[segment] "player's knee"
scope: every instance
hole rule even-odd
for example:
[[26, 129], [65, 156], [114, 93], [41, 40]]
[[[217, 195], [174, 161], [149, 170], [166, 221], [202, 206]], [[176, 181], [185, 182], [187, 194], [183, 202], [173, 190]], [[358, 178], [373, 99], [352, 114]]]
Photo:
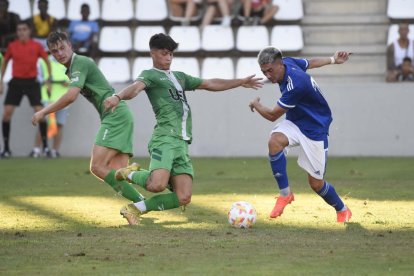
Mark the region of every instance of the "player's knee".
[[322, 189], [324, 184], [324, 180], [320, 180], [312, 179], [314, 180], [309, 180], [309, 184], [313, 191], [315, 191], [317, 193]]
[[268, 143], [269, 153], [271, 154], [275, 154], [281, 151], [282, 149], [283, 151], [283, 146], [275, 139], [271, 139], [273, 138], [269, 139]]
[[186, 193], [178, 195], [177, 194], [179, 201], [180, 205], [186, 205], [190, 203], [191, 201], [191, 193]]
[[165, 183], [158, 181], [149, 181], [151, 182], [147, 183], [146, 189], [151, 192], [156, 193], [164, 191], [166, 189], [167, 183]]
[[90, 172], [94, 175], [102, 179], [106, 178], [105, 177], [105, 174], [104, 176], [102, 172], [102, 168], [99, 164], [93, 163], [90, 166]]

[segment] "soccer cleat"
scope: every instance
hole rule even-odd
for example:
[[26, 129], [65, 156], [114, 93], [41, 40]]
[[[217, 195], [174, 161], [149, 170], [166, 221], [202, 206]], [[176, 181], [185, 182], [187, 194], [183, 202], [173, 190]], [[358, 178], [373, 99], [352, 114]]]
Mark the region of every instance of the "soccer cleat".
[[41, 154], [40, 149], [38, 148], [33, 148], [33, 149], [29, 155], [29, 157], [35, 158], [39, 158]]
[[141, 167], [140, 166], [138, 163], [132, 163], [132, 164], [124, 168], [121, 168], [116, 171], [115, 176], [116, 180], [121, 181], [121, 180], [125, 180], [129, 181], [128, 176], [131, 172], [140, 170]]
[[125, 206], [121, 208], [120, 213], [128, 222], [131, 225], [135, 225], [139, 224], [139, 218], [142, 213], [132, 202], [131, 204], [125, 205]]
[[48, 158], [52, 158], [52, 154], [50, 149], [46, 147], [46, 148], [43, 149], [43, 155]]
[[337, 222], [348, 222], [352, 216], [352, 214], [351, 210], [347, 207], [347, 209], [343, 211], [339, 212], [337, 212]]
[[12, 155], [10, 151], [9, 150], [5, 150], [0, 153], [0, 158], [2, 158], [6, 159], [11, 157]]
[[277, 199], [276, 203], [273, 209], [270, 214], [270, 218], [276, 218], [282, 214], [285, 207], [293, 201], [294, 201], [294, 197], [293, 193], [289, 193], [289, 195], [287, 196], [282, 196], [276, 197]]

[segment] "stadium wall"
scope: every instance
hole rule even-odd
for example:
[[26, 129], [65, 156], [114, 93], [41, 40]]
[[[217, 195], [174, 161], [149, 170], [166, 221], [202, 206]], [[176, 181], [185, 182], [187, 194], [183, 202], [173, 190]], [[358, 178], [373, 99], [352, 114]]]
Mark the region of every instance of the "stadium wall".
[[[414, 85], [406, 83], [391, 84], [383, 83], [319, 83], [332, 109], [334, 120], [331, 126], [330, 145], [330, 156], [414, 156], [414, 121], [413, 117]], [[222, 157], [239, 156], [265, 156], [267, 152], [267, 141], [269, 133], [274, 124], [251, 112], [248, 106], [249, 101], [259, 95], [263, 103], [269, 106], [274, 105], [280, 94], [277, 85], [267, 84], [260, 90], [254, 91], [241, 88], [225, 93], [212, 93], [204, 91], [187, 92], [187, 97], [192, 108], [193, 118], [193, 142], [190, 148], [191, 156], [218, 156]], [[76, 102], [71, 106], [60, 153], [64, 156], [89, 156], [96, 132], [99, 125], [99, 119], [96, 110], [80, 95]], [[26, 98], [19, 108], [15, 110], [11, 128], [11, 148], [14, 156], [27, 156], [32, 148], [36, 129], [30, 124], [32, 111]], [[136, 98], [128, 102], [133, 111], [135, 119], [135, 155], [144, 157], [148, 155], [147, 146], [155, 121], [147, 96], [142, 93]], [[126, 85], [114, 85], [117, 91]], [[3, 113], [3, 105], [0, 105], [0, 112]]]

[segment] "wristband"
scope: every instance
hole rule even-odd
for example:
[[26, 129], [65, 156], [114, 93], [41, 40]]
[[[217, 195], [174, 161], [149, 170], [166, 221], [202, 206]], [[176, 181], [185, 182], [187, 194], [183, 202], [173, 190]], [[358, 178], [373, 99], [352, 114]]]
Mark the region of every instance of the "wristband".
[[119, 95], [115, 94], [112, 94], [112, 96], [114, 96], [118, 98], [120, 102], [121, 100], [122, 102], [122, 100]]
[[330, 58], [331, 62], [329, 63], [334, 64], [336, 63], [334, 62], [336, 62], [334, 57], [332, 55]]

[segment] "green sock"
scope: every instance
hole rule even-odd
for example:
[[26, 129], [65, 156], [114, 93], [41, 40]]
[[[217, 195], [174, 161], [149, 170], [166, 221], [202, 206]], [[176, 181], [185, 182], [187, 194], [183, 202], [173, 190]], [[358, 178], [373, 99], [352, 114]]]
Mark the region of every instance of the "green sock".
[[119, 181], [115, 179], [115, 170], [111, 170], [107, 175], [104, 180], [107, 183], [118, 193], [122, 195], [124, 197], [134, 202], [136, 202], [144, 200], [144, 197], [131, 185], [126, 181]]
[[146, 189], [146, 184], [147, 180], [151, 173], [149, 172], [151, 171], [141, 169], [141, 170], [134, 172], [134, 173], [131, 180], [133, 184], [136, 184]]
[[147, 211], [160, 211], [172, 209], [177, 208], [181, 205], [179, 205], [179, 200], [176, 194], [177, 193], [167, 193], [165, 194], [159, 194], [152, 197], [144, 201], [145, 205], [146, 205]]

